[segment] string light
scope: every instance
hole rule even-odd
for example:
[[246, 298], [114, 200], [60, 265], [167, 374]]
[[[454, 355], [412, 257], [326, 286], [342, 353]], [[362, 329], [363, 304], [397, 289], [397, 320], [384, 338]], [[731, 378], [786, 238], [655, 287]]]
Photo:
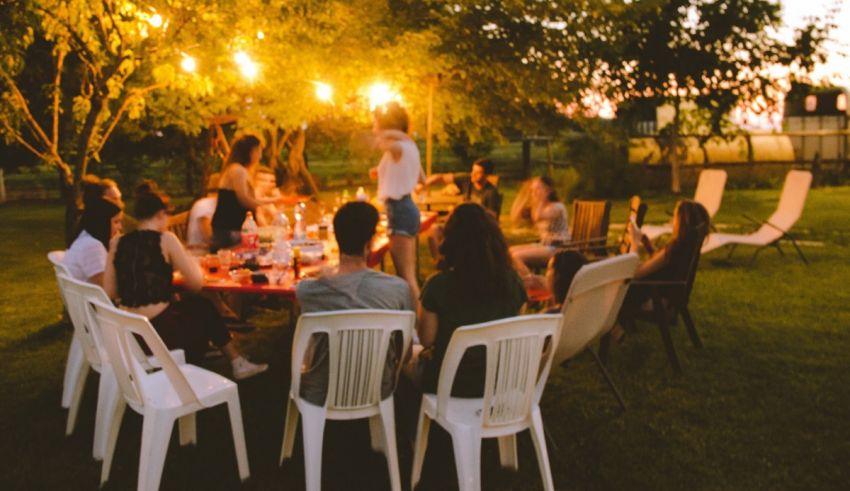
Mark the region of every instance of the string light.
[[329, 84], [322, 82], [314, 82], [316, 89], [316, 96], [320, 101], [327, 102], [331, 102], [333, 95], [333, 88]]
[[378, 107], [383, 106], [392, 101], [401, 102], [401, 96], [397, 93], [385, 83], [377, 82], [370, 86], [368, 90], [368, 94], [370, 110], [374, 111]]
[[192, 57], [183, 53], [183, 57], [180, 64], [182, 70], [188, 73], [194, 73], [197, 69], [197, 61]]
[[259, 72], [259, 66], [250, 57], [250, 56], [243, 51], [239, 51], [234, 54], [234, 59], [239, 68], [240, 71], [244, 77], [250, 80], [254, 80], [257, 76]]

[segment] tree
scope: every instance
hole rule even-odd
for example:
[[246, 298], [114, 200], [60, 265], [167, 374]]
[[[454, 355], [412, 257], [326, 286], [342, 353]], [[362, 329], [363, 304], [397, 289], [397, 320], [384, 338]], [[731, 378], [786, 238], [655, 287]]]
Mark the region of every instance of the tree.
[[[830, 27], [828, 22], [814, 21], [804, 28], [797, 30], [791, 43], [782, 40], [775, 34], [781, 26], [780, 3], [769, 0], [645, 0], [638, 2], [614, 1], [601, 4], [597, 14], [609, 43], [617, 48], [600, 53], [601, 68], [597, 73], [603, 93], [614, 101], [621, 102], [647, 96], [674, 108], [673, 122], [662, 130], [663, 153], [671, 167], [672, 191], [680, 192], [679, 168], [683, 157], [683, 132], [699, 132], [706, 136], [723, 134], [727, 127], [727, 116], [732, 109], [743, 104], [775, 111], [777, 102], [787, 88], [789, 78], [801, 77], [825, 56], [821, 48]], [[682, 110], [689, 105], [699, 108], [693, 112]]]

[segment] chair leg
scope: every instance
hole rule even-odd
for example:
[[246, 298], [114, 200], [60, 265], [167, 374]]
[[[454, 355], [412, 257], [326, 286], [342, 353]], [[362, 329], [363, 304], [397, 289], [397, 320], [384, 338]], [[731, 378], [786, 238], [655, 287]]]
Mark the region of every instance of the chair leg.
[[543, 485], [545, 491], [554, 491], [554, 487], [546, 445], [546, 441], [544, 435], [543, 424], [539, 406], [535, 406], [531, 411], [532, 424], [530, 430], [533, 444], [536, 452]]
[[374, 416], [369, 418], [370, 442], [372, 450], [376, 452], [385, 453], [385, 448], [383, 444], [384, 435], [383, 434], [382, 417], [381, 414]]
[[323, 409], [305, 411], [301, 414], [302, 424], [302, 437], [304, 448], [306, 491], [321, 491], [323, 436], [325, 424], [325, 413]]
[[516, 434], [505, 436], [498, 438], [498, 443], [501, 467], [508, 468], [514, 470], [518, 470], [518, 458], [517, 451]]
[[608, 386], [614, 394], [622, 410], [625, 411], [626, 407], [624, 399], [619, 390], [613, 381], [602, 360], [592, 348], [588, 347], [586, 349], [592, 356], [600, 370]]
[[66, 436], [72, 435], [75, 426], [81, 401], [89, 371], [90, 365], [84, 357], [76, 368], [76, 373], [72, 375], [73, 384], [71, 388], [71, 395], [66, 427]]
[[101, 367], [101, 371], [100, 375], [95, 423], [93, 451], [93, 457], [99, 461], [103, 459], [106, 450], [108, 434], [112, 424], [111, 419], [115, 413], [117, 404], [119, 404], [121, 396], [116, 380], [108, 364], [104, 363]]
[[727, 260], [730, 260], [736, 248], [737, 244], [731, 244], [727, 256]]
[[656, 296], [653, 299], [653, 308], [655, 311], [657, 317], [656, 321], [659, 328], [663, 343], [664, 343], [668, 358], [674, 371], [674, 373], [679, 374], [681, 373], [681, 368], [678, 357], [676, 353], [672, 338], [667, 321], [667, 314], [660, 297]]
[[61, 403], [61, 407], [66, 409], [70, 408], [74, 390], [78, 381], [79, 373], [82, 364], [86, 363], [84, 353], [76, 335], [74, 333], [69, 348], [63, 382], [63, 389]]
[[192, 414], [184, 416], [178, 419], [179, 440], [180, 446], [197, 445], [196, 417], [194, 412]]
[[749, 268], [753, 266], [759, 254], [766, 246], [762, 246], [757, 248], [752, 257], [749, 264]]
[[789, 239], [792, 243], [793, 246], [798, 254], [799, 258], [805, 263], [803, 264], [809, 265], [809, 262], [803, 253], [794, 237], [791, 236], [785, 233], [785, 237]]
[[686, 327], [688, 333], [692, 343], [696, 348], [701, 349], [703, 348], [703, 344], [699, 335], [695, 327], [694, 323], [686, 305], [680, 310], [680, 314]]
[[380, 402], [380, 420], [382, 431], [384, 452], [386, 457], [390, 477], [391, 489], [394, 491], [401, 491], [401, 486], [395, 428], [395, 419], [394, 400], [392, 396]]
[[142, 438], [138, 475], [138, 491], [154, 491], [158, 490], [172, 431], [174, 424], [174, 420], [164, 414], [153, 411], [145, 414], [143, 419]]
[[416, 437], [414, 447], [413, 463], [411, 477], [411, 491], [414, 490], [420, 479], [421, 472], [428, 443], [430, 424], [431, 420], [425, 413], [424, 409], [420, 409], [417, 427]]
[[108, 419], [109, 423], [104, 450], [100, 482], [101, 486], [108, 480], [111, 468], [116, 443], [122, 422], [124, 413], [126, 408], [126, 403], [123, 398], [119, 398], [117, 403], [112, 409], [112, 413]]
[[780, 255], [780, 256], [784, 257], [785, 254], [780, 245], [779, 241], [778, 240], [773, 243], [774, 246], [777, 250]]
[[589, 348], [589, 351], [593, 352], [594, 357], [601, 366], [607, 365], [611, 345], [612, 341], [610, 332], [607, 332], [601, 337], [599, 345], [599, 351], [598, 355]]
[[452, 441], [458, 477], [458, 486], [460, 491], [481, 491], [481, 482], [480, 478], [481, 470], [481, 438], [479, 434], [467, 427], [455, 430], [450, 433]]
[[290, 398], [288, 398], [287, 408], [281, 453], [279, 460], [279, 465], [281, 465], [285, 459], [291, 458], [293, 452], [295, 439], [298, 423], [299, 415], [297, 407], [294, 401]]
[[[240, 480], [244, 482], [250, 477], [250, 471], [246, 446], [240, 401], [236, 387], [234, 387], [228, 399], [227, 404], [238, 469]], [[192, 417], [194, 431], [194, 413]]]

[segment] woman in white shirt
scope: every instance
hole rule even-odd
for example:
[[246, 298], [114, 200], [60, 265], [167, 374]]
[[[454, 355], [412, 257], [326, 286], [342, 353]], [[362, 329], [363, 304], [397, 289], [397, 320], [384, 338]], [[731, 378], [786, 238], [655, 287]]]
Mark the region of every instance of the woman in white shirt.
[[417, 184], [424, 181], [419, 151], [415, 143], [408, 134], [409, 118], [406, 111], [397, 103], [389, 103], [384, 110], [376, 114], [374, 125], [378, 148], [384, 153], [378, 166], [370, 171], [371, 176], [378, 179], [378, 198], [385, 203], [388, 222], [388, 230], [391, 256], [398, 275], [408, 283], [414, 300], [418, 300], [420, 292], [415, 268], [416, 238], [420, 228], [420, 213], [411, 196]]
[[89, 199], [80, 221], [78, 235], [64, 255], [64, 264], [75, 279], [103, 286], [103, 277], [111, 238], [121, 233], [122, 228], [123, 208], [119, 203], [105, 198]]
[[553, 180], [545, 175], [534, 179], [531, 184], [530, 211], [530, 217], [540, 237], [540, 241], [536, 243], [514, 246], [509, 249], [517, 270], [524, 280], [528, 280], [530, 273], [529, 268], [544, 268], [557, 249], [570, 241], [570, 237], [567, 208], [559, 199], [555, 190], [555, 184]]

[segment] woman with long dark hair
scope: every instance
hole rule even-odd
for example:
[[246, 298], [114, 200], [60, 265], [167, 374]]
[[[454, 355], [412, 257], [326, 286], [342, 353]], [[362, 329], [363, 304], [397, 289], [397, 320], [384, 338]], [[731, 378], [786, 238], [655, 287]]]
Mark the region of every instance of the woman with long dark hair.
[[533, 179], [530, 188], [530, 218], [540, 237], [539, 242], [510, 247], [510, 252], [519, 273], [526, 279], [530, 274], [529, 268], [539, 268], [545, 266], [560, 246], [568, 242], [570, 238], [567, 208], [560, 200], [556, 191], [554, 181], [546, 175]]
[[103, 286], [103, 274], [106, 268], [109, 244], [112, 238], [121, 233], [123, 216], [123, 204], [103, 197], [88, 199], [80, 220], [76, 237], [66, 253], [63, 261], [71, 274], [75, 279], [92, 283]]
[[416, 238], [420, 229], [420, 211], [411, 198], [417, 183], [424, 183], [424, 174], [422, 170], [418, 147], [409, 135], [409, 118], [406, 110], [397, 103], [389, 103], [384, 110], [376, 113], [374, 127], [378, 148], [384, 152], [379, 165], [369, 173], [378, 180], [378, 197], [385, 205], [387, 215], [390, 252], [397, 274], [407, 282], [414, 299], [418, 298], [420, 292], [415, 266], [417, 242]]
[[[422, 306], [418, 330], [422, 351], [417, 351], [418, 365], [416, 378], [420, 378], [423, 391], [434, 392], [445, 351], [455, 329], [462, 326], [505, 318], [517, 315], [527, 300], [527, 294], [522, 281], [512, 267], [506, 241], [495, 218], [478, 204], [466, 203], [456, 207], [447, 221], [443, 240], [439, 248], [442, 259], [438, 267], [439, 271], [428, 280], [423, 288], [421, 299]], [[482, 380], [486, 363], [483, 351], [474, 350], [464, 357], [454, 391], [460, 396], [480, 396], [483, 385]]]
[[159, 191], [154, 183], [149, 181], [140, 186], [136, 194], [134, 212], [139, 221], [136, 230], [113, 240], [110, 249], [104, 281], [104, 288], [110, 297], [117, 300], [122, 309], [147, 317], [169, 349], [183, 349], [188, 363], [201, 364], [210, 343], [218, 347], [231, 362], [235, 380], [244, 379], [265, 371], [268, 365], [253, 364], [240, 355], [221, 317], [211, 301], [199, 296], [185, 294], [181, 300], [176, 299], [173, 284], [174, 269], [181, 273], [185, 289], [193, 293], [201, 290], [203, 274], [197, 262], [187, 252], [178, 238], [168, 230], [169, 198]]
[[248, 134], [240, 137], [235, 141], [225, 162], [221, 177], [218, 184], [218, 198], [215, 212], [212, 219], [212, 236], [211, 251], [215, 252], [221, 248], [227, 248], [237, 245], [241, 238], [241, 228], [247, 212], [255, 212], [258, 207], [284, 201], [284, 198], [256, 198], [252, 183], [252, 177], [260, 161], [262, 145], [258, 137]]

